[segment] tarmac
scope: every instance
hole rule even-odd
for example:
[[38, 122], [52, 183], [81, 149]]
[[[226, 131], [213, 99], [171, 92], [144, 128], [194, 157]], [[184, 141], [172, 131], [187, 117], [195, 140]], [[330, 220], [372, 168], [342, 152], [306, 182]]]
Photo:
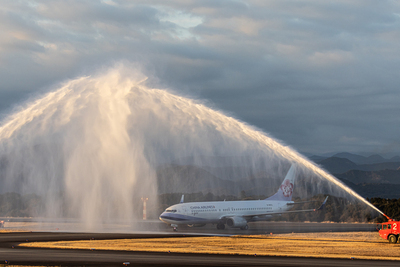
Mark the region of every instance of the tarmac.
[[[152, 238], [156, 237], [160, 238], [198, 236], [247, 234], [245, 235], [261, 234], [299, 232], [338, 232], [371, 231], [375, 230], [375, 225], [371, 224], [302, 223], [278, 222], [262, 222], [250, 224], [250, 229], [246, 231], [235, 229], [218, 230], [212, 226], [197, 228], [181, 227], [177, 233], [173, 232], [166, 226], [155, 221], [137, 224], [135, 232], [129, 233], [104, 233], [64, 232], [60, 230], [49, 229], [45, 232], [38, 231], [26, 232], [12, 232], [0, 234], [0, 262], [11, 265], [84, 266], [215, 266], [343, 266], [398, 266], [398, 262], [349, 259], [332, 259], [289, 257], [222, 255], [198, 254], [170, 253], [139, 252], [65, 249], [44, 249], [17, 247], [19, 243], [41, 241], [65, 241], [74, 240], [107, 239]], [[57, 221], [45, 225], [56, 227]], [[137, 229], [139, 228], [146, 228], [146, 233]]]

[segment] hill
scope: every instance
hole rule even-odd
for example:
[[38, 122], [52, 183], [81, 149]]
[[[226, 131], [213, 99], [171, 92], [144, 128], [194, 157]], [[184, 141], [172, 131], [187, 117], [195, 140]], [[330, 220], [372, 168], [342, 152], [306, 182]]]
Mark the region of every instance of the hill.
[[366, 198], [376, 197], [383, 198], [396, 199], [400, 199], [400, 170], [393, 170], [371, 171], [352, 170], [341, 174], [335, 174], [336, 177], [344, 182], [348, 186], [362, 196]]
[[357, 164], [370, 164], [379, 163], [388, 162], [388, 160], [377, 154], [372, 155], [368, 157], [366, 157], [350, 153], [345, 152], [341, 152], [343, 153], [340, 153], [333, 155], [333, 157], [344, 158], [348, 159], [353, 162]]
[[367, 183], [355, 184], [351, 182], [344, 179], [339, 179], [345, 184], [360, 195], [365, 198], [372, 198], [395, 199], [400, 199], [400, 184], [385, 184]]
[[369, 183], [378, 184], [400, 184], [400, 170], [392, 170], [370, 171], [352, 170], [341, 174], [336, 174], [336, 177], [349, 181], [355, 184]]
[[334, 157], [329, 157], [331, 158], [324, 159], [318, 162], [318, 164], [331, 173], [342, 173], [346, 172], [350, 170], [358, 169], [359, 166], [353, 162], [348, 159], [344, 158]]
[[[157, 169], [158, 190], [158, 194], [184, 193], [186, 194], [200, 192], [204, 194], [210, 193], [215, 195], [252, 196], [268, 197], [275, 193], [283, 178], [274, 176], [269, 173], [265, 172], [252, 173], [239, 179], [232, 180], [222, 179], [216, 175], [201, 167], [184, 165], [166, 165]], [[321, 164], [336, 177], [342, 181], [362, 196], [367, 197], [400, 198], [400, 170], [387, 170], [371, 171], [358, 170], [355, 168], [376, 168], [377, 164], [367, 165], [358, 165], [347, 159], [333, 157], [321, 161]], [[322, 192], [326, 191], [320, 183], [318, 191], [313, 189], [313, 183], [309, 178], [303, 177], [297, 177], [295, 196], [304, 197], [317, 191]], [[215, 169], [210, 169], [216, 173]]]
[[315, 156], [310, 157], [315, 162], [331, 173], [339, 174], [347, 172], [352, 170], [369, 171], [395, 170], [400, 169], [400, 164], [399, 157], [394, 157], [390, 159], [385, 159], [378, 155], [373, 155], [369, 157], [365, 157], [348, 153], [339, 153], [334, 156], [326, 158]]

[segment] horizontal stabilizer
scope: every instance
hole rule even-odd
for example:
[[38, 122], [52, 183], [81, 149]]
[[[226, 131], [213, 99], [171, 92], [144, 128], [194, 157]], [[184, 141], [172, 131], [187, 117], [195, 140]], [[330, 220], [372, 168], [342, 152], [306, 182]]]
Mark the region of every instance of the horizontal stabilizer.
[[319, 202], [317, 201], [313, 200], [315, 201], [309, 201], [295, 202], [287, 203], [287, 205], [291, 205], [302, 204], [315, 202]]

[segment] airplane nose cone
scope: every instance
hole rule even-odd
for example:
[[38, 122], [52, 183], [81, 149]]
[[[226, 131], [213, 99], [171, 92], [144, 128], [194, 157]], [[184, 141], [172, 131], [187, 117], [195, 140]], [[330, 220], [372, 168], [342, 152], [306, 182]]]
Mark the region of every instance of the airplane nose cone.
[[165, 220], [163, 220], [165, 217], [165, 213], [163, 212], [159, 217], [160, 220], [163, 221]]

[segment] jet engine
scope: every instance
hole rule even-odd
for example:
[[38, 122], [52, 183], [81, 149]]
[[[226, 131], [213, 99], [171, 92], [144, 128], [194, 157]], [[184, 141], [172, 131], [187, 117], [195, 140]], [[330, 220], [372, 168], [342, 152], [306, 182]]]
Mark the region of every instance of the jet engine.
[[230, 217], [226, 219], [226, 224], [230, 227], [234, 228], [238, 228], [245, 227], [247, 225], [247, 221], [242, 217]]

